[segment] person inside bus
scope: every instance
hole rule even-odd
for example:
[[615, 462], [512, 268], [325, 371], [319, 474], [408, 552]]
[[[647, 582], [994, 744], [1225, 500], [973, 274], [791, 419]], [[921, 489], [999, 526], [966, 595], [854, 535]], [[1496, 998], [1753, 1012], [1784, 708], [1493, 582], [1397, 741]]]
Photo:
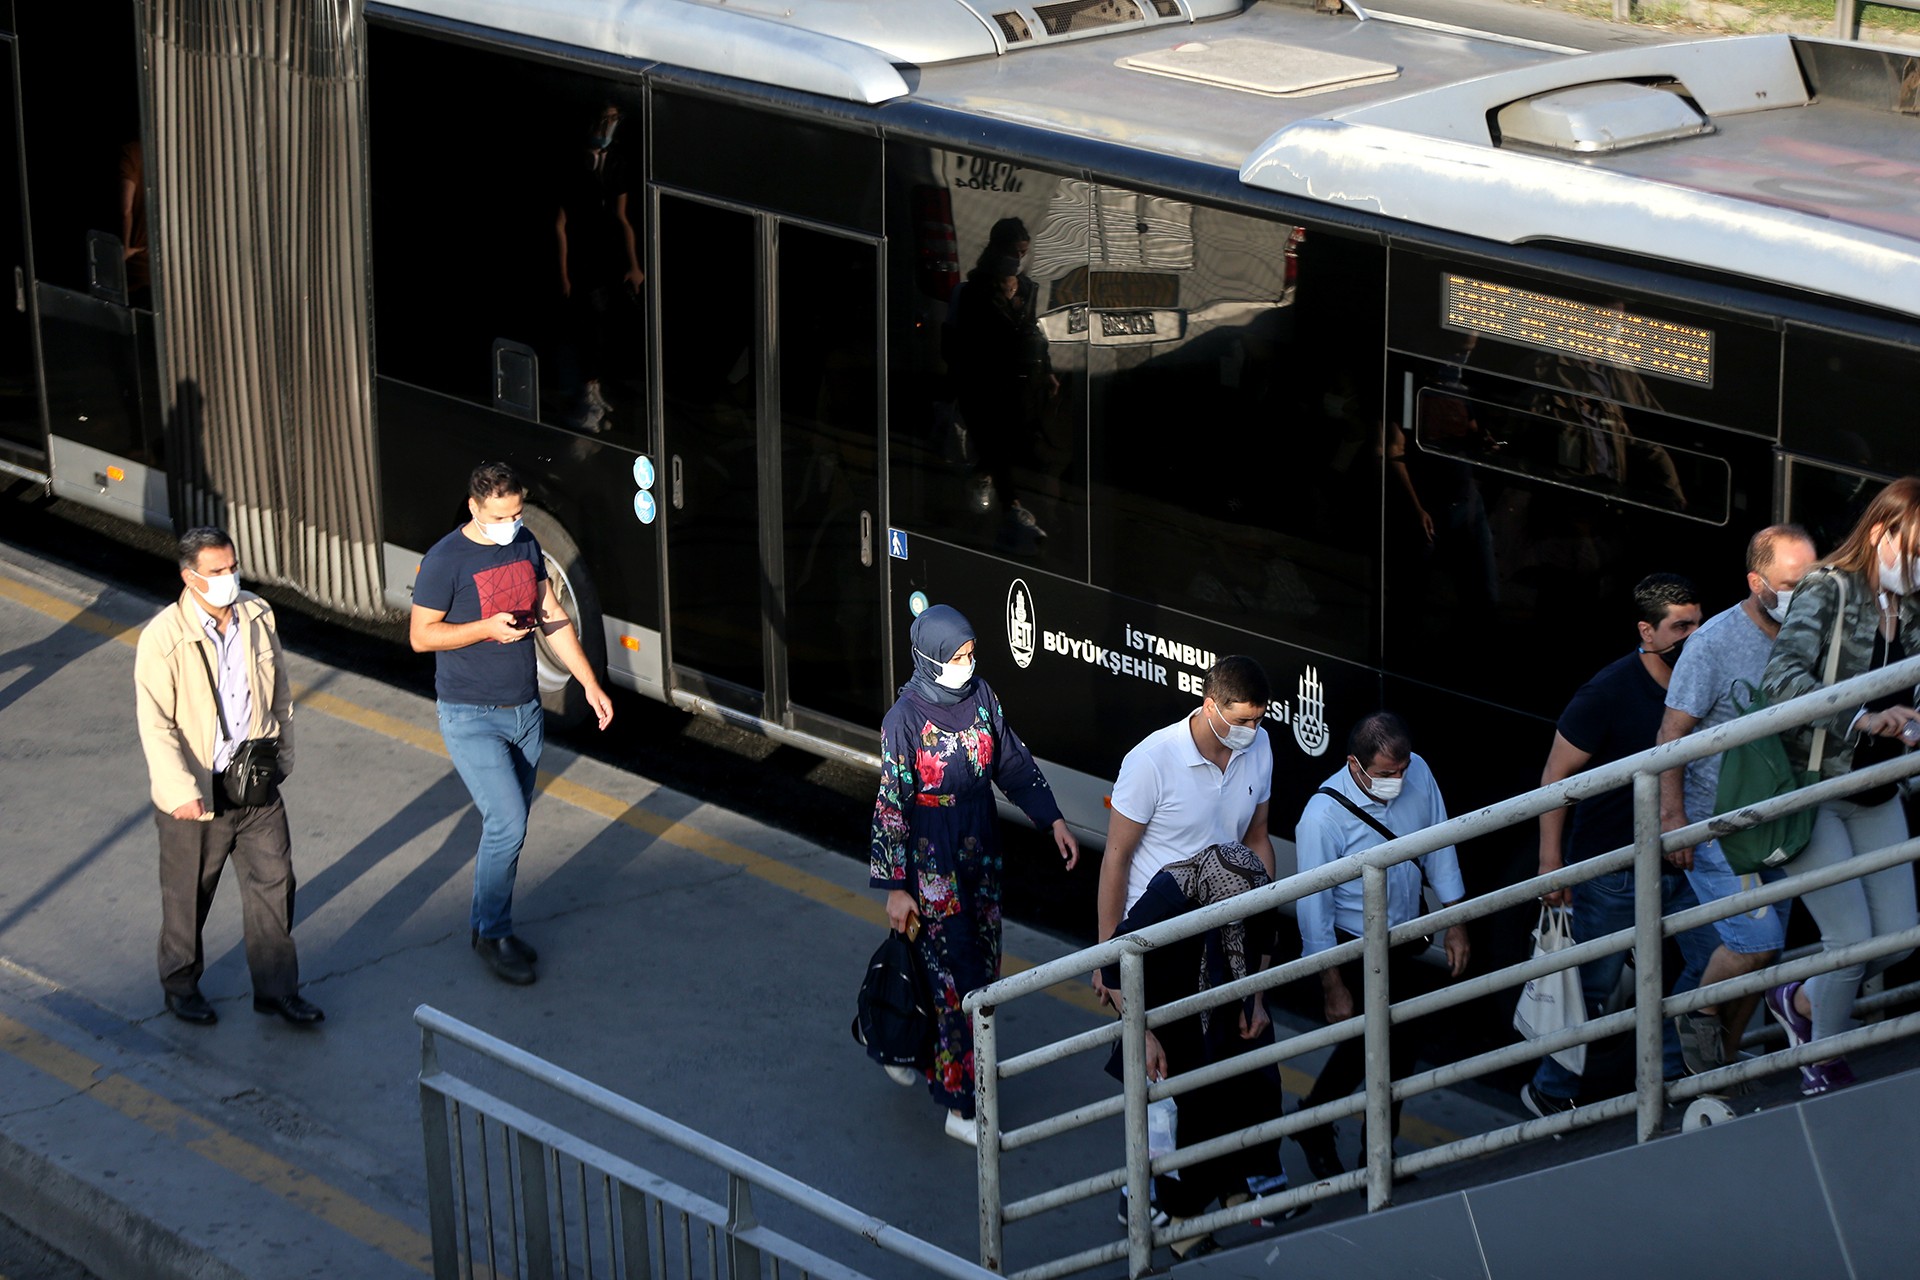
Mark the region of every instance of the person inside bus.
[[[1040, 829], [1050, 831], [1067, 871], [1076, 865], [1079, 851], [1041, 770], [1010, 725], [994, 692], [977, 672], [975, 634], [964, 616], [949, 606], [933, 605], [916, 617], [909, 631], [915, 669], [882, 723], [882, 766], [870, 841], [870, 886], [886, 891], [885, 909], [891, 928], [913, 938], [910, 920], [919, 919], [916, 951], [932, 992], [937, 1024], [934, 1058], [924, 1079], [931, 1097], [945, 1108], [946, 1133], [972, 1146], [977, 1142], [971, 1017], [961, 1004], [967, 994], [1001, 976], [1001, 860], [995, 785]], [[905, 1087], [920, 1080], [908, 1067], [887, 1067], [888, 1074]]]
[[[1771, 649], [1796, 589], [1817, 558], [1817, 549], [1805, 530], [1796, 525], [1772, 525], [1750, 538], [1746, 557], [1748, 594], [1739, 604], [1712, 617], [1691, 635], [1672, 672], [1657, 741], [1663, 744], [1735, 719], [1748, 697], [1736, 682], [1760, 689]], [[1791, 900], [1731, 916], [1713, 924], [1718, 939], [1700, 983], [1706, 986], [1772, 965], [1783, 948]], [[1722, 756], [1714, 753], [1662, 775], [1661, 827], [1668, 832], [1714, 816]], [[1756, 993], [1680, 1016], [1692, 1026], [1682, 1030], [1683, 1047], [1691, 1039], [1703, 1064], [1715, 1066], [1732, 1061], [1761, 996]], [[1735, 875], [1716, 839], [1674, 853], [1701, 903], [1712, 903], [1786, 875], [1784, 867], [1749, 875]]]
[[[1347, 759], [1306, 803], [1295, 831], [1297, 869], [1303, 873], [1448, 820], [1446, 805], [1430, 766], [1413, 750], [1410, 731], [1397, 714], [1381, 710], [1360, 719], [1349, 732]], [[1455, 848], [1451, 844], [1388, 869], [1386, 926], [1391, 929], [1423, 915], [1423, 885], [1429, 885], [1442, 904], [1452, 906], [1466, 897]], [[1363, 936], [1364, 923], [1361, 881], [1357, 878], [1299, 900], [1296, 910], [1304, 959]], [[1365, 1080], [1365, 1037], [1357, 1035], [1338, 1043], [1300, 1107], [1304, 1110], [1346, 1098]], [[1325, 1018], [1329, 1026], [1362, 1013], [1363, 963], [1358, 957], [1320, 972]], [[1420, 989], [1416, 968], [1431, 940], [1419, 937], [1390, 950], [1387, 976], [1390, 998], [1401, 999]], [[1331, 1121], [1296, 1135], [1315, 1179], [1323, 1180], [1343, 1173]], [[1419, 1046], [1411, 1028], [1396, 1026], [1390, 1040], [1390, 1072], [1396, 1080], [1413, 1071]], [[1470, 959], [1470, 941], [1464, 924], [1450, 927], [1442, 945], [1451, 977], [1462, 976]], [[1397, 1099], [1391, 1106], [1391, 1131], [1397, 1137], [1402, 1106]]]
[[1003, 540], [1016, 550], [1032, 550], [1046, 535], [1032, 511], [1021, 503], [1014, 484], [1014, 466], [1026, 462], [1041, 411], [1059, 392], [1045, 338], [1027, 304], [1022, 301], [1018, 258], [1005, 254], [976, 267], [957, 296], [950, 364], [960, 411], [983, 467], [992, 481], [1003, 518]]
[[[1677, 573], [1654, 573], [1642, 579], [1633, 590], [1638, 646], [1602, 669], [1578, 689], [1559, 717], [1541, 779], [1542, 787], [1651, 748], [1661, 727], [1674, 667], [1702, 616], [1699, 591]], [[1632, 789], [1622, 786], [1578, 802], [1569, 821], [1565, 807], [1549, 810], [1539, 818], [1539, 875], [1634, 844]], [[1630, 866], [1544, 896], [1548, 906], [1572, 905], [1571, 933], [1578, 944], [1633, 926], [1636, 875]], [[1540, 1117], [1573, 1109], [1580, 1094], [1598, 1098], [1611, 1088], [1600, 1083], [1596, 1052], [1589, 1050], [1585, 1074], [1571, 1071], [1552, 1056], [1543, 1058], [1531, 1081], [1521, 1088], [1521, 1102]], [[1623, 972], [1627, 954], [1622, 950], [1580, 966], [1580, 982], [1589, 1018], [1601, 1015]], [[1669, 989], [1676, 994], [1698, 987], [1716, 941], [1712, 930], [1701, 926], [1676, 936], [1685, 963]], [[1667, 1079], [1710, 1068], [1698, 1045], [1682, 1038], [1683, 1028], [1669, 1022], [1665, 1030], [1663, 1067]], [[1698, 905], [1677, 853], [1667, 855], [1660, 891], [1664, 915]]]
[[[1839, 632], [1837, 683], [1920, 654], [1920, 478], [1909, 476], [1890, 483], [1871, 501], [1845, 540], [1801, 580], [1764, 670], [1765, 692], [1776, 705], [1823, 687], [1829, 641]], [[1821, 776], [1829, 779], [1902, 754], [1919, 718], [1909, 687], [1781, 735], [1794, 770], [1807, 769], [1816, 730], [1825, 729]], [[1828, 951], [1913, 928], [1917, 921], [1913, 868], [1904, 863], [1800, 895]], [[1789, 866], [1795, 874], [1832, 867], [1907, 839], [1910, 831], [1895, 783], [1887, 783], [1817, 806], [1810, 842]], [[1838, 1034], [1852, 1026], [1854, 1002], [1862, 980], [1897, 963], [1910, 952], [1903, 950], [1771, 988], [1764, 1000], [1794, 1047]], [[1853, 1083], [1854, 1075], [1844, 1058], [1836, 1056], [1801, 1068], [1802, 1093], [1813, 1095]]]
[[562, 393], [569, 399], [566, 425], [596, 433], [607, 430], [616, 406], [605, 394], [615, 361], [611, 353], [621, 330], [638, 324], [638, 296], [645, 279], [629, 205], [632, 176], [616, 137], [623, 117], [619, 106], [605, 101], [594, 108], [582, 140], [560, 175], [560, 196], [554, 217], [559, 289], [564, 314], [562, 358], [559, 362]]

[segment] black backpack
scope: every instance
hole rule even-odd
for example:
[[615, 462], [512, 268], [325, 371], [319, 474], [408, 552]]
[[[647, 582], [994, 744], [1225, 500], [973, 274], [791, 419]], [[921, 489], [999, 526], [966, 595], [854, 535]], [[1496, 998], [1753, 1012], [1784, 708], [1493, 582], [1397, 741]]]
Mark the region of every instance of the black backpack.
[[935, 1022], [929, 988], [913, 946], [902, 934], [891, 930], [870, 961], [858, 995], [856, 1015], [850, 1028], [853, 1037], [876, 1063], [925, 1069], [931, 1063]]

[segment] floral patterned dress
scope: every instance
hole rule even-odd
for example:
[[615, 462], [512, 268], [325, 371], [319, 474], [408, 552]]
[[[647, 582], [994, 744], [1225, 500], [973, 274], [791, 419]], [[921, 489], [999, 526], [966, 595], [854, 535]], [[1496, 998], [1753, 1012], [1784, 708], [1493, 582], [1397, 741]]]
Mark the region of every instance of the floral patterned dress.
[[923, 928], [917, 947], [933, 997], [937, 1022], [935, 1057], [927, 1075], [934, 1100], [970, 1119], [974, 1115], [973, 1050], [970, 1019], [961, 1005], [966, 994], [998, 978], [1001, 959], [1001, 862], [993, 784], [1044, 830], [1062, 816], [1048, 784], [1025, 746], [1005, 721], [999, 701], [985, 681], [976, 677], [969, 694], [954, 705], [938, 706], [905, 691], [883, 721], [883, 761], [871, 841], [870, 885], [914, 894]]

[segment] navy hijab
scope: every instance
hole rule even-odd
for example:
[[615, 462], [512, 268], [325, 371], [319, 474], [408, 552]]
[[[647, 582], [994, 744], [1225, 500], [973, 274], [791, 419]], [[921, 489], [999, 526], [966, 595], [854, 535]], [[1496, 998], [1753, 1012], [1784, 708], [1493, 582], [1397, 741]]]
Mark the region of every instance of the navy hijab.
[[910, 692], [923, 701], [940, 706], [951, 706], [973, 695], [974, 677], [958, 690], [945, 688], [935, 682], [942, 668], [965, 643], [976, 639], [971, 626], [959, 611], [947, 605], [933, 605], [922, 612], [911, 625], [910, 636], [914, 660], [914, 673], [899, 691], [903, 696]]

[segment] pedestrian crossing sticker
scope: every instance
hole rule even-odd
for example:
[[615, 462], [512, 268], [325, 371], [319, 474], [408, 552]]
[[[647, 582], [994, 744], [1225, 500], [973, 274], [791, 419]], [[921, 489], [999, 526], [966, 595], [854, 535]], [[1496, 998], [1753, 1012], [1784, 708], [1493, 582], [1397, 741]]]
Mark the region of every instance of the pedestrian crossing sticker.
[[893, 558], [904, 560], [908, 559], [908, 537], [906, 531], [891, 527], [888, 532], [889, 548], [889, 555]]

